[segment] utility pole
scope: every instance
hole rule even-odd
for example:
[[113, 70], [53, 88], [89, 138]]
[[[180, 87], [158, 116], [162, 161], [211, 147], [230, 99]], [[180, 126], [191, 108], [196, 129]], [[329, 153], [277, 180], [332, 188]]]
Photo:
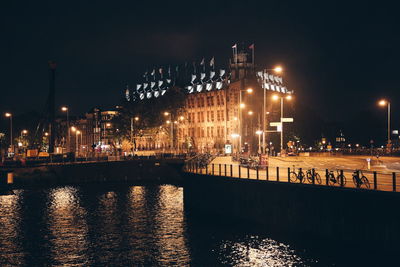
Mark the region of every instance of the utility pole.
[[49, 153], [53, 153], [54, 152], [55, 140], [55, 91], [55, 76], [56, 64], [53, 60], [48, 62], [49, 66], [49, 88], [48, 105], [49, 127], [49, 136], [50, 134], [49, 143]]

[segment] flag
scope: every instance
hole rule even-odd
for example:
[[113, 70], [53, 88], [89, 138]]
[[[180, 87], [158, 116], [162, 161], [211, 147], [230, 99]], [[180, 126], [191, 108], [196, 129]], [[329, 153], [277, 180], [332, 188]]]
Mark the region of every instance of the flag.
[[159, 72], [162, 76], [163, 70], [162, 68], [159, 68]]
[[212, 57], [212, 59], [210, 61], [210, 67], [214, 67], [215, 61], [214, 57]]
[[200, 63], [201, 67], [202, 66], [205, 64], [205, 60], [204, 57]]
[[236, 49], [237, 48], [237, 44], [234, 44], [232, 47], [232, 49]]
[[253, 49], [254, 51], [254, 42], [253, 44], [249, 46], [249, 49]]
[[152, 76], [156, 75], [155, 74], [155, 69], [153, 69], [153, 71], [151, 73]]
[[193, 70], [195, 74], [196, 72], [196, 64], [197, 63], [193, 62]]

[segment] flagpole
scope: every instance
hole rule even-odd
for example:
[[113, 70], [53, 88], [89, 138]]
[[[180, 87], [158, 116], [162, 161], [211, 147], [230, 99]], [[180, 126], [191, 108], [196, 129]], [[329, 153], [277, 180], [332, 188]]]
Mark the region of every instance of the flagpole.
[[252, 56], [253, 70], [255, 70], [255, 45], [253, 42]]

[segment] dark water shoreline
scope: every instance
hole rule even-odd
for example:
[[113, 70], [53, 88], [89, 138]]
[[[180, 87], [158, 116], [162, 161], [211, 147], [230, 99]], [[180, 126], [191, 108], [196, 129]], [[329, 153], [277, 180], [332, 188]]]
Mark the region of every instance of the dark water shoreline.
[[387, 265], [391, 263], [390, 255], [362, 250], [343, 244], [330, 244], [326, 242], [307, 240], [294, 240], [289, 236], [283, 236], [244, 221], [233, 221], [229, 218], [212, 217], [185, 209], [183, 202], [183, 188], [177, 186], [152, 184], [130, 185], [123, 183], [109, 183], [107, 184], [91, 184], [22, 189], [16, 191], [14, 196], [0, 196], [0, 226], [8, 231], [0, 232], [0, 265], [34, 266], [70, 264], [76, 266], [158, 266], [163, 265], [226, 266], [366, 266]]

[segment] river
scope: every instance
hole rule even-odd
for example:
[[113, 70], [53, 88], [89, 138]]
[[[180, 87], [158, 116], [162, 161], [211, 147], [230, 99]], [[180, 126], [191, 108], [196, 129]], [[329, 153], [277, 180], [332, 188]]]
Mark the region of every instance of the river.
[[200, 220], [187, 215], [183, 202], [183, 188], [171, 185], [128, 186], [124, 185], [86, 185], [82, 186], [62, 186], [53, 188], [14, 190], [15, 194], [0, 196], [0, 266], [188, 266], [335, 266], [339, 264], [337, 256], [329, 257], [308, 250], [300, 246], [293, 246], [288, 242], [271, 238], [264, 234], [257, 234], [245, 227], [214, 220]]

